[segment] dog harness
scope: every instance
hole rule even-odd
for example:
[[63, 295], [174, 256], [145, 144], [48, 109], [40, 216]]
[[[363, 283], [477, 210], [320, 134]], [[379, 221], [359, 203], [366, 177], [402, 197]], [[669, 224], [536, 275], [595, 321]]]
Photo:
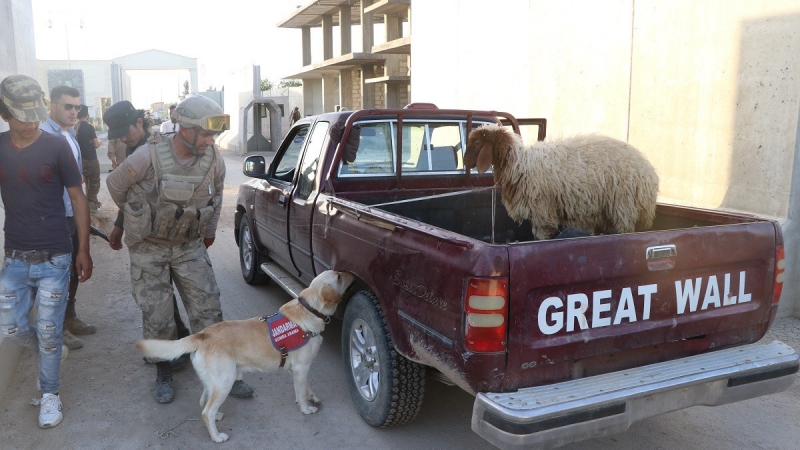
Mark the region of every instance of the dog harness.
[[[283, 367], [288, 356], [288, 352], [298, 349], [308, 343], [309, 339], [318, 334], [302, 330], [299, 326], [279, 312], [269, 315], [261, 317], [260, 320], [266, 322], [269, 329], [270, 339], [274, 347], [281, 352], [281, 359], [279, 367]], [[323, 320], [325, 324], [330, 323], [330, 317], [323, 314], [312, 308], [302, 296], [297, 297], [298, 302], [316, 316]]]

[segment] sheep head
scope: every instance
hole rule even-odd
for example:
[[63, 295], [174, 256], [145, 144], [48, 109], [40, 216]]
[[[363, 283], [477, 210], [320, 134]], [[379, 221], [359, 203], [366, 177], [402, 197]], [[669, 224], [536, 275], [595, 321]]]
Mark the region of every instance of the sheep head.
[[516, 135], [511, 131], [499, 125], [493, 124], [488, 124], [477, 128], [471, 132], [468, 137], [468, 144], [464, 156], [464, 164], [469, 171], [473, 166], [477, 168], [478, 173], [484, 174], [493, 164], [498, 171], [507, 164], [509, 158], [513, 158], [513, 149], [518, 147]]

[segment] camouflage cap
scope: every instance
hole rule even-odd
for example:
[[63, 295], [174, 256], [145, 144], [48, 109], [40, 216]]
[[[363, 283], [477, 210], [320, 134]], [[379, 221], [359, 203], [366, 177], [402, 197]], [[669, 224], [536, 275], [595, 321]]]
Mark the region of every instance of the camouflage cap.
[[32, 78], [26, 75], [17, 74], [6, 77], [0, 84], [0, 99], [14, 117], [21, 122], [39, 122], [46, 121], [48, 117], [43, 98], [44, 94], [39, 84]]

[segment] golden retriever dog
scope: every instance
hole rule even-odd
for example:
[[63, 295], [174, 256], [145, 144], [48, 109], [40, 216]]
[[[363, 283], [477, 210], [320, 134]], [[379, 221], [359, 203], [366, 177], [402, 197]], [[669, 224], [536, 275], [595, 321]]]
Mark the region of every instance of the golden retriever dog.
[[[299, 297], [284, 304], [279, 310], [280, 314], [244, 320], [225, 321], [212, 325], [197, 333], [179, 340], [139, 340], [135, 346], [147, 357], [171, 360], [190, 352], [193, 365], [204, 387], [200, 400], [202, 416], [211, 437], [216, 443], [228, 440], [228, 434], [218, 432], [215, 422], [224, 416], [217, 411], [227, 397], [235, 380], [240, 379], [242, 372], [265, 372], [284, 367], [290, 371], [293, 377], [296, 401], [303, 414], [317, 413], [320, 401], [311, 389], [308, 380], [310, 366], [322, 343], [321, 333], [346, 291], [355, 282], [355, 276], [347, 272], [339, 272], [328, 270], [315, 277], [308, 288], [304, 289]], [[300, 339], [306, 343], [292, 351], [291, 339]]]

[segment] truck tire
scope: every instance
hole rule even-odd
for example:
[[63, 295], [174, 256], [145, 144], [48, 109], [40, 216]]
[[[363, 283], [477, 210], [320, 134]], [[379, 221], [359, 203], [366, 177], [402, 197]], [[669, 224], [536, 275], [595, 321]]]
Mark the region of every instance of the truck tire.
[[342, 337], [342, 350], [348, 387], [354, 404], [364, 421], [375, 427], [387, 427], [407, 423], [415, 417], [421, 408], [425, 390], [425, 366], [409, 360], [396, 351], [389, 335], [386, 319], [381, 311], [374, 293], [367, 291], [360, 291], [353, 295], [348, 304], [344, 315]]
[[241, 272], [246, 283], [253, 285], [265, 284], [270, 278], [260, 270], [260, 266], [264, 258], [257, 250], [253, 241], [253, 236], [250, 230], [248, 217], [245, 213], [241, 218], [239, 230], [239, 251]]

